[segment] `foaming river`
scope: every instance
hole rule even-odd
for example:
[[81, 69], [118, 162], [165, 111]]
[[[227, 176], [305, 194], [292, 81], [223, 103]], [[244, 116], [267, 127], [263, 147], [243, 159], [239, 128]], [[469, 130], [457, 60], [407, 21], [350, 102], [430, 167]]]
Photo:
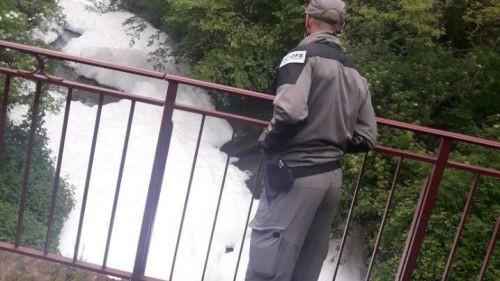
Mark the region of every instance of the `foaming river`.
[[[199, 280], [201, 277], [227, 155], [220, 151], [220, 147], [231, 139], [232, 129], [226, 121], [211, 118], [207, 118], [202, 139], [173, 279], [181, 281]], [[162, 108], [138, 103], [136, 107], [108, 261], [108, 267], [132, 271], [142, 217], [159, 129]], [[94, 163], [89, 188], [89, 193], [79, 253], [79, 259], [101, 265], [104, 255], [104, 251], [130, 106], [130, 101], [107, 102], [103, 107]], [[146, 275], [167, 280], [169, 276], [195, 149], [201, 117], [194, 114], [175, 111], [174, 118], [174, 131], [152, 241]], [[131, 45], [126, 28], [121, 24], [134, 14], [124, 11], [102, 14], [85, 11], [86, 0], [60, 0], [67, 19], [66, 26], [59, 28], [71, 31], [75, 36], [66, 37], [67, 43], [59, 47], [65, 53], [153, 70], [153, 63], [148, 60], [148, 55], [157, 45], [148, 45], [148, 38], [158, 32], [148, 25], [140, 39]], [[237, 280], [243, 280], [248, 258], [248, 234], [246, 241], [242, 241], [245, 220], [252, 195], [244, 183], [249, 177], [248, 173], [230, 165], [205, 280], [220, 281], [233, 280], [240, 245], [245, 242]], [[67, 137], [62, 166], [62, 175], [75, 189], [76, 205], [64, 227], [59, 245], [62, 255], [69, 257], [73, 255], [97, 107], [77, 101], [72, 101]], [[103, 85], [145, 96], [164, 99], [167, 86], [167, 82], [70, 63], [71, 68], [79, 75]], [[346, 264], [342, 266], [337, 280], [344, 281], [360, 280], [364, 266], [362, 251], [347, 244]], [[209, 96], [202, 90], [182, 86], [179, 91], [178, 102], [208, 108], [215, 108]], [[49, 144], [55, 158], [58, 149], [63, 116], [61, 112], [45, 117], [45, 125], [50, 139]], [[330, 254], [325, 262], [320, 281], [332, 280], [333, 268], [332, 257], [338, 244], [332, 241]], [[189, 73], [189, 67], [176, 63], [172, 60], [166, 67], [168, 73], [183, 74]], [[58, 37], [51, 34], [42, 39], [51, 42]], [[53, 92], [54, 97], [62, 98], [62, 94]]]

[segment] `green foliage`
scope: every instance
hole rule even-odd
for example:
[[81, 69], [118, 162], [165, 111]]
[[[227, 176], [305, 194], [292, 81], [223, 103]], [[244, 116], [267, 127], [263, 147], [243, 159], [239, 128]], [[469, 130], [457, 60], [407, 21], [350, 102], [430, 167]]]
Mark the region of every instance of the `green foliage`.
[[[45, 132], [39, 128], [36, 134], [33, 148], [32, 161], [28, 186], [27, 203], [24, 223], [25, 227], [21, 243], [26, 246], [38, 248], [43, 248], [46, 233], [52, 194], [52, 185], [54, 174], [53, 162], [50, 156], [50, 151], [46, 148], [47, 137]], [[0, 203], [0, 240], [12, 242], [14, 237], [20, 196], [21, 177], [26, 154], [26, 147], [28, 136], [29, 123], [25, 122], [20, 126], [9, 123], [7, 127], [5, 141], [5, 149], [0, 155]], [[72, 188], [62, 179], [56, 205], [55, 220], [53, 228], [54, 237], [50, 248], [52, 252], [56, 252], [59, 234], [68, 215], [74, 205]]]
[[[47, 137], [45, 131], [41, 129], [42, 124], [38, 124], [32, 156], [32, 160], [28, 184], [27, 203], [24, 221], [24, 228], [21, 245], [41, 249], [44, 243], [50, 208], [54, 170], [54, 164], [47, 146]], [[5, 150], [0, 153], [0, 241], [13, 242], [18, 216], [18, 208], [20, 197], [21, 176], [25, 160], [29, 126], [29, 117], [25, 116], [23, 124], [15, 124], [8, 122], [5, 134]], [[44, 45], [31, 39], [30, 32], [31, 28], [38, 27], [42, 31], [47, 31], [50, 22], [62, 20], [56, 0], [37, 0], [33, 1], [23, 0], [5, 0], [0, 3], [0, 37], [5, 40], [32, 45]], [[74, 204], [72, 190], [66, 182], [62, 179], [56, 204], [52, 243], [50, 247], [50, 252], [57, 252], [57, 248], [59, 237], [63, 224]], [[24, 104], [31, 105], [33, 101], [33, 91], [22, 79], [13, 79], [9, 93], [9, 109], [15, 104]], [[32, 57], [8, 50], [1, 49], [0, 54], [0, 66], [31, 70], [34, 62]], [[57, 104], [46, 95], [47, 88], [43, 87], [42, 107], [39, 118], [42, 118], [46, 110], [56, 110]], [[1, 76], [0, 80], [2, 94], [5, 76]]]
[[[496, 115], [500, 110], [500, 98], [495, 90], [499, 87], [498, 61], [500, 57], [497, 52], [499, 31], [494, 25], [486, 26], [478, 22], [483, 20], [466, 15], [473, 15], [478, 1], [445, 1], [432, 1], [376, 1], [370, 5], [362, 1], [351, 1], [351, 10], [350, 19], [352, 27], [346, 34], [349, 50], [370, 82], [375, 104], [384, 106], [383, 111], [379, 106], [378, 114], [385, 117], [472, 134], [482, 134], [478, 128], [492, 127], [500, 122], [500, 116]], [[498, 4], [492, 4], [488, 1], [481, 1], [484, 9]], [[491, 34], [488, 38], [478, 34]], [[460, 33], [458, 29], [457, 24], [461, 24]], [[496, 130], [497, 138], [500, 130]]]
[[[144, 17], [169, 34], [171, 50], [178, 57], [197, 63], [192, 74], [196, 78], [219, 83], [264, 92], [272, 92], [274, 80], [277, 70], [276, 66], [287, 51], [301, 38], [302, 34], [289, 31], [304, 31], [304, 24], [301, 18], [305, 1], [292, 1], [288, 0], [272, 1], [260, 0], [256, 1], [240, 0], [236, 1], [230, 0], [200, 1], [191, 0], [169, 1], [156, 0], [137, 3], [133, 1], [122, 1], [122, 5]], [[262, 103], [256, 103], [250, 100], [226, 95], [216, 95], [217, 106], [231, 110], [235, 109], [248, 108], [249, 103], [253, 109], [262, 107]], [[153, 60], [162, 60], [167, 52], [158, 52], [159, 56], [155, 56]], [[162, 16], [158, 15], [158, 11], [163, 11]]]
[[[61, 22], [63, 19], [56, 0], [3, 0], [0, 4], [0, 39], [20, 43], [28, 43], [32, 45], [36, 45], [43, 46], [40, 42], [36, 42], [30, 38], [30, 30], [36, 26], [43, 32], [50, 30], [50, 23], [57, 22]], [[33, 61], [30, 57], [6, 50], [0, 50], [0, 65], [8, 64], [12, 66], [28, 67], [33, 65]]]
[[[498, 27], [493, 24], [491, 14], [499, 15], [499, 1], [376, 1], [360, 1], [352, 0], [350, 17], [351, 27], [345, 35], [349, 52], [369, 79], [378, 116], [495, 139], [500, 139], [500, 97], [498, 93], [499, 81]], [[418, 280], [439, 280], [445, 265], [472, 179], [471, 174], [454, 171], [448, 171], [443, 180], [413, 279]], [[472, 280], [476, 278], [490, 238], [495, 217], [500, 214], [498, 180], [482, 178], [450, 274], [452, 280]], [[376, 280], [393, 279], [406, 238], [402, 233], [407, 233], [413, 216], [416, 201], [429, 171], [406, 160], [404, 171], [400, 179], [372, 278]], [[389, 163], [383, 157], [375, 156], [375, 164], [368, 169], [360, 199], [357, 219], [366, 226], [368, 236], [373, 244], [391, 179], [390, 173], [395, 165], [379, 168]], [[437, 142], [418, 136], [403, 136], [388, 130], [382, 130], [379, 142], [383, 145], [401, 148], [423, 153], [434, 154]], [[498, 169], [500, 153], [467, 145], [454, 146], [453, 160]], [[500, 263], [500, 258], [496, 254], [490, 265], [486, 280], [496, 280], [500, 278], [500, 272], [496, 269]]]

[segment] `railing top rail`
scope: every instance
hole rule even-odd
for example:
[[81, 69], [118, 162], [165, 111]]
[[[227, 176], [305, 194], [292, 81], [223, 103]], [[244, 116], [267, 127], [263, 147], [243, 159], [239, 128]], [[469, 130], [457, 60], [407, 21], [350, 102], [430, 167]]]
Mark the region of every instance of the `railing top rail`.
[[45, 75], [41, 74], [36, 74], [28, 71], [20, 70], [14, 70], [2, 67], [0, 67], [0, 73], [17, 77], [21, 77], [29, 80], [40, 81], [44, 83], [85, 91], [90, 93], [101, 94], [106, 96], [110, 96], [122, 99], [132, 100], [148, 104], [159, 106], [163, 106], [164, 102], [163, 100], [141, 96], [133, 94], [96, 86], [60, 79], [55, 79]]
[[[161, 72], [148, 70], [91, 59], [68, 55], [61, 52], [11, 42], [0, 39], [0, 48], [6, 48], [34, 55], [39, 55], [55, 59], [75, 62], [94, 66], [152, 78], [163, 79], [172, 82], [189, 85], [205, 89], [240, 95], [272, 101], [274, 100], [274, 96], [270, 95], [223, 85], [197, 80]], [[377, 118], [378, 125], [386, 126], [429, 135], [441, 138], [445, 138], [453, 140], [496, 149], [500, 149], [500, 142], [491, 140], [487, 140], [471, 136], [421, 126], [383, 118]]]
[[174, 81], [179, 83], [198, 87], [206, 89], [241, 95], [273, 101], [274, 97], [270, 95], [218, 84], [210, 83], [156, 71], [146, 70], [144, 69], [97, 60], [70, 55], [60, 52], [11, 42], [3, 40], [0, 40], [0, 48], [5, 48], [18, 51], [23, 53], [27, 53], [35, 56], [37, 55], [59, 60], [69, 61], [118, 71], [142, 76], [170, 81]]
[[437, 137], [450, 139], [454, 141], [458, 141], [482, 146], [496, 149], [500, 149], [500, 142], [491, 140], [488, 140], [480, 138], [457, 133], [426, 127], [421, 126], [393, 120], [384, 118], [378, 117], [376, 122], [380, 125], [396, 128], [423, 134], [432, 135]]
[[84, 58], [76, 56], [70, 55], [57, 51], [50, 50], [11, 42], [3, 40], [0, 40], [0, 48], [5, 48], [37, 56], [42, 56], [55, 59], [62, 60], [70, 61], [104, 68], [128, 73], [135, 74], [152, 78], [163, 79], [165, 76], [165, 74], [161, 72], [148, 70], [121, 65], [102, 61], [93, 59]]

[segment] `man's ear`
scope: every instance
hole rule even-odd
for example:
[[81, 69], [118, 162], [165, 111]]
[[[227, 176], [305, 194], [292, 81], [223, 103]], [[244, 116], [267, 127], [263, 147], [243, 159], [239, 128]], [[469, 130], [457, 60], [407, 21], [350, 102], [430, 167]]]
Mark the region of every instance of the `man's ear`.
[[340, 24], [338, 27], [338, 29], [337, 33], [340, 34], [344, 32], [346, 28], [346, 23], [342, 23], [344, 24]]

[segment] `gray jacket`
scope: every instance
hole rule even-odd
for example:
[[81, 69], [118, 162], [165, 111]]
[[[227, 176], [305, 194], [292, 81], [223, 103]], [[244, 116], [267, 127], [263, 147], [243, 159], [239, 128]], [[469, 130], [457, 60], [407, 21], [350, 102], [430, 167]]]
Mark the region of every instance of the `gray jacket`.
[[318, 32], [304, 39], [297, 47], [284, 57], [280, 67], [277, 84], [277, 96], [274, 102], [274, 115], [269, 126], [260, 137], [259, 143], [269, 154], [278, 155], [291, 167], [308, 166], [326, 163], [341, 159], [345, 153], [363, 152], [372, 149], [375, 145], [377, 133], [376, 121], [367, 81], [345, 55], [337, 37], [330, 32]]

